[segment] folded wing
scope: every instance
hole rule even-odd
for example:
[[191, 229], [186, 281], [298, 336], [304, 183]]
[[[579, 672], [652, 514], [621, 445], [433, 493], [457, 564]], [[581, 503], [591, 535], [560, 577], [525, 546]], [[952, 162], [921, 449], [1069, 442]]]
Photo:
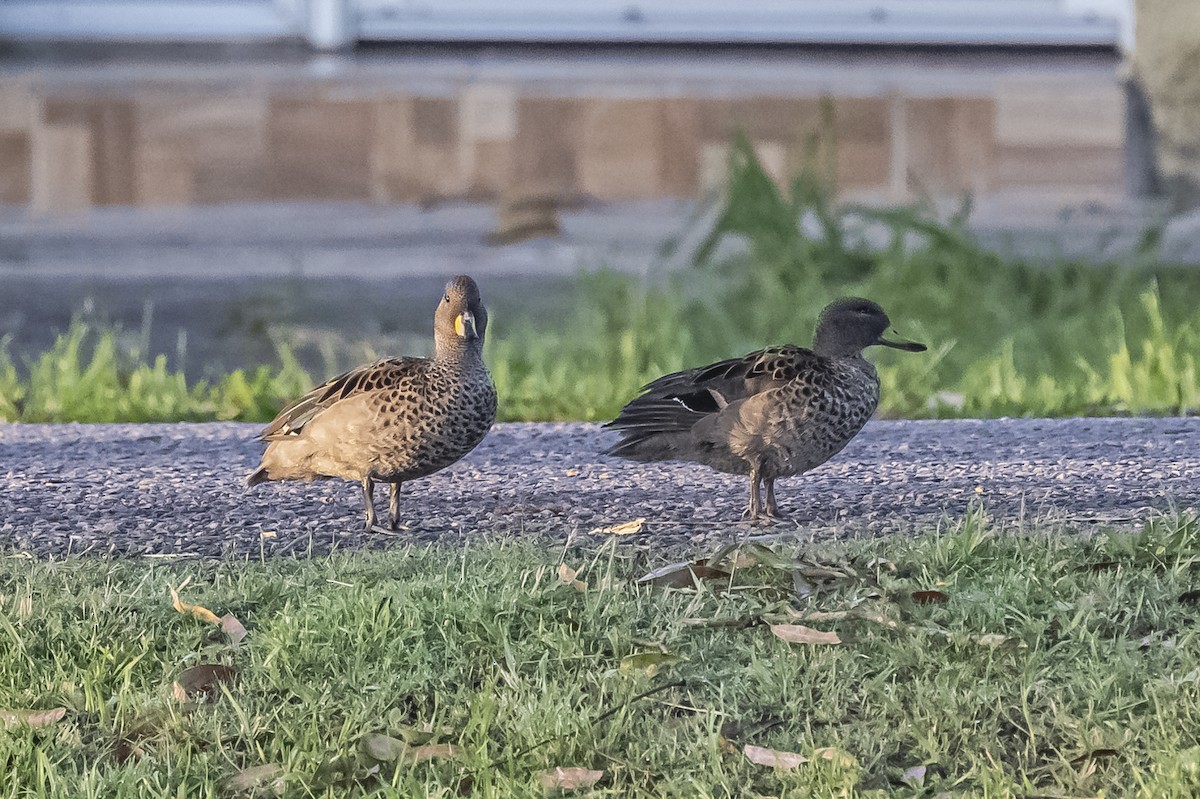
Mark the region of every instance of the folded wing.
[[381, 360], [346, 372], [315, 388], [286, 406], [260, 434], [259, 438], [268, 441], [299, 434], [307, 424], [322, 411], [339, 401], [356, 395], [378, 390], [397, 388], [411, 381], [430, 362], [425, 358], [407, 357]]
[[734, 412], [746, 400], [781, 386], [800, 375], [810, 373], [825, 360], [808, 349], [789, 345], [761, 350], [742, 357], [664, 376], [645, 386], [642, 394], [626, 405], [616, 419], [605, 426], [622, 432], [623, 438], [607, 453], [637, 460], [654, 460], [684, 457], [690, 441], [690, 432], [703, 420], [703, 429], [710, 429], [715, 417]]

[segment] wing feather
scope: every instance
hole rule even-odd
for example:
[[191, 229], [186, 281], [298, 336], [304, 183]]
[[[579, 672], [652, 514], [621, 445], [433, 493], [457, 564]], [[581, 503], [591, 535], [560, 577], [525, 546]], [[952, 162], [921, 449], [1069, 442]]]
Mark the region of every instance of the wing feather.
[[608, 453], [630, 457], [653, 450], [664, 441], [677, 439], [680, 434], [687, 435], [703, 420], [718, 418], [728, 406], [740, 407], [747, 399], [779, 387], [798, 376], [820, 372], [827, 359], [801, 347], [786, 345], [753, 352], [745, 356], [663, 376], [645, 386], [641, 395], [626, 404], [616, 419], [605, 426], [621, 432], [623, 437]]
[[739, 358], [726, 360], [702, 367], [666, 375], [643, 387], [643, 396], [667, 396], [692, 394], [702, 391], [715, 391], [727, 402], [733, 402], [782, 384], [802, 374], [810, 373], [825, 359], [808, 349], [792, 345], [785, 345], [760, 350]]
[[275, 418], [260, 434], [259, 439], [272, 440], [300, 433], [306, 424], [324, 410], [341, 400], [364, 393], [401, 387], [410, 382], [430, 365], [429, 359], [414, 357], [381, 360], [346, 372], [316, 387], [283, 408]]

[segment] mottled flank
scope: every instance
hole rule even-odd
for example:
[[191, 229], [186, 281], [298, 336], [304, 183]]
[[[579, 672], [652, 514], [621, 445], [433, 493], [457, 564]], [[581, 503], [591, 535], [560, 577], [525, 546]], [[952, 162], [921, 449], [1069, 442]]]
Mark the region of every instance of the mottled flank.
[[[642, 395], [626, 405], [616, 420], [608, 424], [624, 436], [607, 454], [642, 462], [671, 460], [694, 461], [727, 473], [750, 476], [749, 518], [780, 516], [774, 493], [775, 479], [801, 474], [823, 463], [845, 447], [871, 417], [879, 402], [880, 383], [874, 367], [861, 356], [867, 346], [882, 345], [910, 351], [924, 351], [923, 344], [887, 341], [882, 336], [891, 322], [878, 304], [853, 297], [833, 303], [822, 312], [812, 350], [790, 345], [770, 348], [708, 366], [667, 375], [645, 386]], [[759, 488], [766, 488], [765, 502]]]
[[359, 481], [363, 487], [367, 528], [375, 527], [374, 482], [390, 483], [390, 528], [398, 527], [400, 486], [407, 481], [427, 476], [456, 462], [478, 445], [495, 421], [496, 393], [481, 356], [488, 317], [475, 282], [465, 275], [450, 280], [435, 315], [435, 356], [431, 359], [415, 357], [388, 359], [355, 369], [326, 382], [284, 408], [259, 437], [268, 442], [260, 467], [247, 478], [248, 485], [275, 480], [314, 480], [336, 478]]

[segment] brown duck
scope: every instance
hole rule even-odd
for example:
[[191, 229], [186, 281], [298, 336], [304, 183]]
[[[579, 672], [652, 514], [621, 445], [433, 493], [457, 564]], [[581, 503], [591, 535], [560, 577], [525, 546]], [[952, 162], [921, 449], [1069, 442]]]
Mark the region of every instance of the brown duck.
[[866, 346], [881, 345], [912, 352], [925, 351], [925, 345], [882, 338], [891, 323], [880, 306], [866, 299], [848, 298], [831, 303], [820, 316], [811, 350], [791, 345], [770, 348], [707, 366], [667, 375], [642, 388], [644, 393], [626, 405], [616, 419], [608, 424], [624, 437], [606, 453], [635, 461], [679, 460], [700, 463], [723, 472], [750, 476], [749, 505], [745, 515], [752, 519], [780, 516], [774, 493], [774, 480], [807, 472], [842, 450], [872, 415], [879, 401], [880, 383], [874, 367], [861, 356]]
[[368, 530], [377, 526], [372, 494], [376, 481], [390, 484], [390, 529], [399, 527], [399, 494], [402, 483], [430, 475], [461, 459], [481, 441], [495, 420], [497, 396], [481, 355], [488, 317], [474, 279], [458, 275], [447, 284], [434, 321], [435, 352], [433, 358], [409, 357], [382, 360], [345, 373], [316, 388], [284, 408], [259, 436], [268, 443], [259, 468], [248, 477], [247, 486], [273, 480], [315, 480], [337, 478], [361, 482]]

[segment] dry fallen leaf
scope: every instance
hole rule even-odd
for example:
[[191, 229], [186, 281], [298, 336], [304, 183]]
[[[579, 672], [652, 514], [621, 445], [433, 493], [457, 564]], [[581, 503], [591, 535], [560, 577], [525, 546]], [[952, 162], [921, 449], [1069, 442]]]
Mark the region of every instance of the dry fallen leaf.
[[568, 566], [564, 563], [560, 563], [557, 572], [559, 578], [562, 583], [574, 587], [577, 591], [584, 592], [587, 590], [587, 584], [581, 580], [577, 579], [578, 571]]
[[458, 748], [448, 742], [438, 744], [427, 744], [410, 748], [404, 755], [404, 763], [417, 763], [433, 759], [453, 759], [459, 756]]
[[[748, 542], [731, 548], [736, 554], [733, 565], [737, 568], [746, 568], [756, 565], [760, 565], [779, 570], [792, 570], [797, 562], [792, 558], [780, 554], [762, 544], [755, 542]], [[723, 557], [719, 555], [708, 559], [709, 564], [718, 564]], [[725, 554], [723, 550], [721, 555]]]
[[857, 758], [835, 747], [824, 747], [814, 750], [812, 756], [813, 760], [822, 759], [828, 761], [841, 768], [856, 768], [858, 764]]
[[809, 759], [797, 753], [775, 750], [769, 748], [747, 745], [743, 749], [744, 756], [751, 762], [760, 765], [777, 768], [783, 770], [792, 770], [807, 762]]
[[408, 745], [405, 741], [383, 734], [373, 733], [365, 736], [362, 740], [362, 749], [367, 755], [376, 760], [388, 762], [399, 760], [402, 755], [407, 751]]
[[230, 639], [232, 643], [236, 644], [243, 640], [247, 635], [247, 631], [241, 622], [231, 614], [227, 614], [219, 620], [223, 631]]
[[770, 626], [771, 632], [776, 636], [788, 642], [800, 644], [829, 644], [834, 645], [842, 643], [840, 637], [834, 632], [826, 632], [810, 628], [802, 625], [788, 624], [775, 624]]
[[647, 585], [663, 588], [692, 588], [701, 580], [728, 580], [731, 576], [729, 572], [709, 566], [703, 560], [692, 563], [685, 562], [669, 564], [654, 570], [638, 579], [638, 584]]
[[978, 636], [975, 640], [979, 645], [994, 649], [997, 649], [1008, 646], [1017, 647], [1023, 647], [1024, 643], [1017, 638], [1000, 634], [985, 634]]
[[890, 628], [895, 629], [899, 627], [899, 622], [888, 617], [881, 611], [862, 606], [847, 610], [835, 611], [816, 611], [804, 613], [788, 608], [788, 616], [802, 621], [815, 622], [822, 622], [852, 620], [856, 619], [875, 623]]
[[581, 767], [558, 767], [550, 771], [544, 772], [539, 776], [539, 784], [546, 791], [567, 791], [584, 789], [592, 787], [605, 773], [601, 770], [593, 770]]
[[261, 795], [268, 792], [278, 796], [282, 796], [285, 788], [284, 771], [280, 766], [273, 764], [265, 764], [241, 770], [234, 774], [229, 780], [229, 786], [232, 791]]
[[935, 590], [912, 591], [912, 599], [918, 604], [943, 604], [947, 602], [949, 598], [944, 592]]
[[[189, 614], [202, 621], [218, 624], [221, 624], [221, 619], [208, 609], [199, 605], [193, 605], [182, 602], [177, 589], [168, 585], [172, 599], [173, 607], [180, 613], [185, 614]], [[187, 580], [179, 587], [182, 588], [187, 584]]]
[[401, 739], [382, 734], [369, 734], [362, 739], [362, 747], [364, 752], [373, 759], [384, 762], [393, 762], [416, 763], [437, 758], [454, 758], [458, 756], [457, 748], [448, 743], [411, 746]]
[[51, 726], [64, 718], [66, 710], [63, 706], [47, 710], [20, 710], [0, 709], [0, 728], [10, 728], [20, 726], [27, 726], [35, 728], [43, 728]]
[[638, 518], [631, 521], [615, 525], [604, 527], [598, 527], [591, 530], [590, 534], [601, 534], [619, 536], [632, 535], [641, 532], [645, 524], [645, 518]]
[[200, 664], [185, 669], [173, 683], [172, 692], [175, 699], [182, 703], [190, 701], [212, 702], [219, 696], [221, 684], [231, 683], [238, 672], [232, 667], [219, 664]]
[[924, 765], [918, 765], [904, 770], [901, 776], [901, 781], [910, 787], [919, 788], [923, 787], [928, 768]]
[[686, 660], [682, 656], [661, 652], [643, 652], [629, 655], [622, 658], [620, 665], [620, 671], [624, 673], [643, 672], [649, 676], [655, 676], [662, 668]]

